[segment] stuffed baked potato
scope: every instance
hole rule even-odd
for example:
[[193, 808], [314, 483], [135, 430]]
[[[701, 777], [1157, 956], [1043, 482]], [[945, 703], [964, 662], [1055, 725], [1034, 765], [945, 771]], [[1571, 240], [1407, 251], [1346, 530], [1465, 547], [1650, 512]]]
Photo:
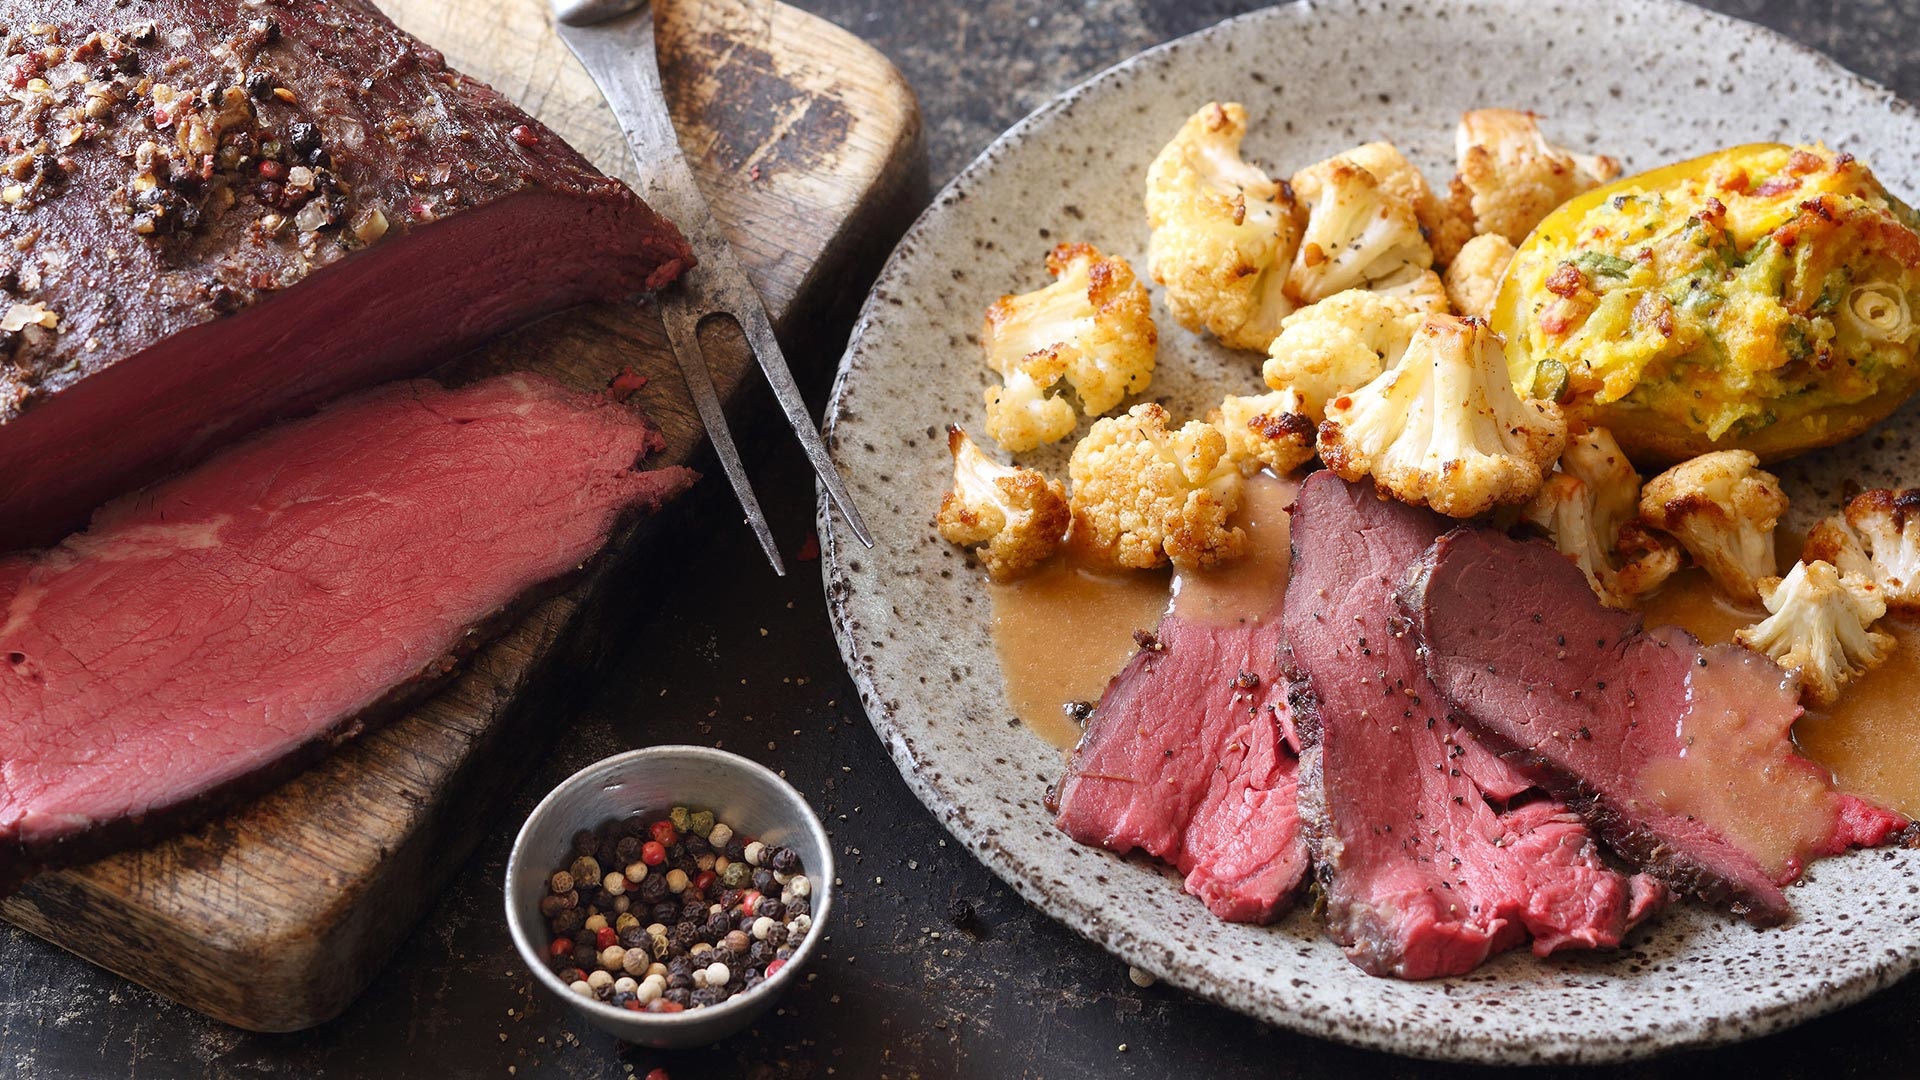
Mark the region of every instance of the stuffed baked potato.
[[1635, 176], [1575, 197], [1546, 218], [1522, 244], [1503, 278], [1491, 319], [1507, 340], [1509, 365], [1518, 389], [1559, 400], [1572, 415], [1609, 430], [1643, 467], [1724, 449], [1746, 449], [1769, 461], [1848, 438], [1884, 418], [1920, 385], [1920, 236], [1914, 211], [1885, 191], [1862, 161], [1821, 148], [1752, 143]]

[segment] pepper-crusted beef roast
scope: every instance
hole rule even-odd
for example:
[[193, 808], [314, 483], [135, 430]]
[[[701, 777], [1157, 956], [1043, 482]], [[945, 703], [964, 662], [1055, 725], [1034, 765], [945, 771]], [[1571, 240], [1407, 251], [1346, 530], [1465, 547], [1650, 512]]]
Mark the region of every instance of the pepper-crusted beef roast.
[[590, 299], [612, 299], [668, 283], [692, 262], [685, 239], [620, 183], [601, 174], [550, 131], [487, 87], [447, 69], [441, 54], [399, 30], [367, 0], [50, 0], [0, 27], [0, 405], [0, 547], [48, 543], [82, 522], [90, 508], [271, 420], [305, 411], [341, 393], [411, 373], [537, 315]]

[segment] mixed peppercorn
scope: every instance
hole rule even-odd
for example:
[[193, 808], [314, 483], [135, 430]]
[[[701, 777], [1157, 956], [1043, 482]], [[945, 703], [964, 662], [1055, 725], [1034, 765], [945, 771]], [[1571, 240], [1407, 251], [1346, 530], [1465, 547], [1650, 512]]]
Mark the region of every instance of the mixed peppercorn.
[[768, 845], [741, 835], [710, 813], [676, 806], [659, 818], [644, 814], [608, 821], [573, 837], [571, 864], [552, 873], [540, 905], [550, 933], [549, 963], [575, 993], [633, 1011], [674, 1012], [718, 1004], [758, 986], [786, 964], [812, 927], [812, 884], [792, 848]]

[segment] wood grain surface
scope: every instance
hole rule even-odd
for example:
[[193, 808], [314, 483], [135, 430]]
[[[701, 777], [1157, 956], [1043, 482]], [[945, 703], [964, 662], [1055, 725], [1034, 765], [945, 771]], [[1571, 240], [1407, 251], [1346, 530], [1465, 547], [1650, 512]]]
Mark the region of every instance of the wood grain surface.
[[[566, 691], [607, 653], [605, 608], [636, 603], [649, 533], [699, 520], [671, 511], [615, 539], [610, 557], [477, 653], [453, 682], [411, 713], [357, 740], [269, 793], [166, 842], [40, 877], [0, 906], [1, 916], [61, 946], [228, 1023], [259, 1031], [300, 1030], [340, 1013], [370, 979], [468, 855], [492, 809], [537, 760], [568, 703]], [[663, 72], [682, 141], [716, 213], [766, 301], [797, 368], [831, 363], [805, 348], [809, 314], [837, 301], [904, 226], [926, 182], [919, 116], [911, 91], [879, 53], [830, 24], [768, 0], [681, 0], [660, 5]], [[608, 172], [632, 179], [633, 168], [598, 92], [548, 27], [545, 0], [386, 0], [395, 21], [444, 50], [453, 66], [492, 84], [548, 123]], [[577, 387], [600, 389], [628, 369], [650, 379], [633, 401], [663, 427], [669, 447], [655, 462], [702, 462], [703, 437], [652, 307], [638, 303], [577, 309], [545, 320], [445, 366], [438, 374], [457, 383], [501, 370], [538, 370]], [[755, 408], [749, 356], [734, 342], [717, 340], [708, 356], [737, 425], [770, 440], [779, 432], [769, 412]], [[726, 497], [718, 474], [700, 487]]]

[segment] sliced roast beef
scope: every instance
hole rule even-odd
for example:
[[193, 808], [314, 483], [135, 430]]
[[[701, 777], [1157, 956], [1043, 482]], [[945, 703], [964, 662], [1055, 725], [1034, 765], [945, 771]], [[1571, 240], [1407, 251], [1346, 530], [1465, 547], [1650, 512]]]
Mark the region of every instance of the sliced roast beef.
[[0, 462], [0, 547], [51, 543], [107, 498], [204, 455], [215, 445], [359, 387], [414, 373], [509, 327], [588, 298], [613, 299], [672, 280], [692, 259], [684, 238], [621, 184], [599, 173], [549, 130], [485, 86], [447, 69], [441, 55], [398, 29], [366, 0], [49, 0], [8, 21], [3, 31], [5, 209], [0, 223]]
[[1306, 480], [1294, 505], [1293, 571], [1282, 618], [1290, 704], [1305, 748], [1301, 768], [1301, 814], [1325, 899], [1328, 930], [1369, 973], [1417, 979], [1465, 972], [1531, 935], [1535, 952], [1611, 946], [1666, 898], [1658, 883], [1611, 869], [1588, 829], [1565, 806], [1527, 790], [1531, 785], [1446, 715], [1443, 700], [1422, 671], [1393, 598], [1407, 568], [1447, 525], [1436, 514], [1377, 498], [1372, 488], [1320, 472]]
[[1306, 875], [1307, 860], [1297, 817], [1297, 748], [1278, 675], [1277, 646], [1287, 558], [1286, 513], [1293, 486], [1258, 478], [1250, 483], [1246, 504], [1255, 514], [1246, 562], [1224, 576], [1184, 579], [1175, 608], [1105, 692], [1054, 794], [1059, 826], [1077, 840], [1124, 854], [1136, 849], [1171, 862], [1186, 876], [1185, 887], [1222, 920], [1264, 923], [1284, 911]]
[[636, 472], [638, 459], [660, 445], [657, 430], [625, 408], [530, 377], [502, 377], [453, 391], [427, 381], [389, 385], [261, 434], [187, 473], [102, 507], [89, 529], [44, 552], [0, 561], [0, 883], [33, 864], [66, 861], [142, 836], [354, 733], [385, 710], [431, 687], [513, 607], [578, 568], [604, 544], [621, 515], [657, 506], [691, 481], [684, 469]]
[[1419, 642], [1425, 668], [1454, 709], [1597, 827], [1614, 849], [1684, 891], [1733, 908], [1760, 925], [1781, 922], [1791, 913], [1780, 886], [1798, 876], [1807, 859], [1856, 843], [1878, 843], [1903, 824], [1904, 819], [1835, 792], [1828, 773], [1795, 752], [1789, 730], [1800, 712], [1795, 689], [1766, 657], [1735, 646], [1704, 646], [1676, 627], [1643, 630], [1638, 616], [1601, 607], [1578, 569], [1544, 542], [1516, 540], [1491, 530], [1461, 529], [1446, 535], [1419, 561], [1399, 600]]
[[1124, 854], [1137, 849], [1174, 864], [1186, 877], [1186, 891], [1200, 898], [1216, 916], [1232, 921], [1264, 923], [1284, 910], [1306, 873], [1306, 855], [1299, 831], [1295, 793], [1297, 766], [1276, 665], [1277, 618], [1254, 624], [1212, 624], [1168, 615], [1156, 634], [1106, 689], [1055, 793], [1058, 825], [1076, 840]]

